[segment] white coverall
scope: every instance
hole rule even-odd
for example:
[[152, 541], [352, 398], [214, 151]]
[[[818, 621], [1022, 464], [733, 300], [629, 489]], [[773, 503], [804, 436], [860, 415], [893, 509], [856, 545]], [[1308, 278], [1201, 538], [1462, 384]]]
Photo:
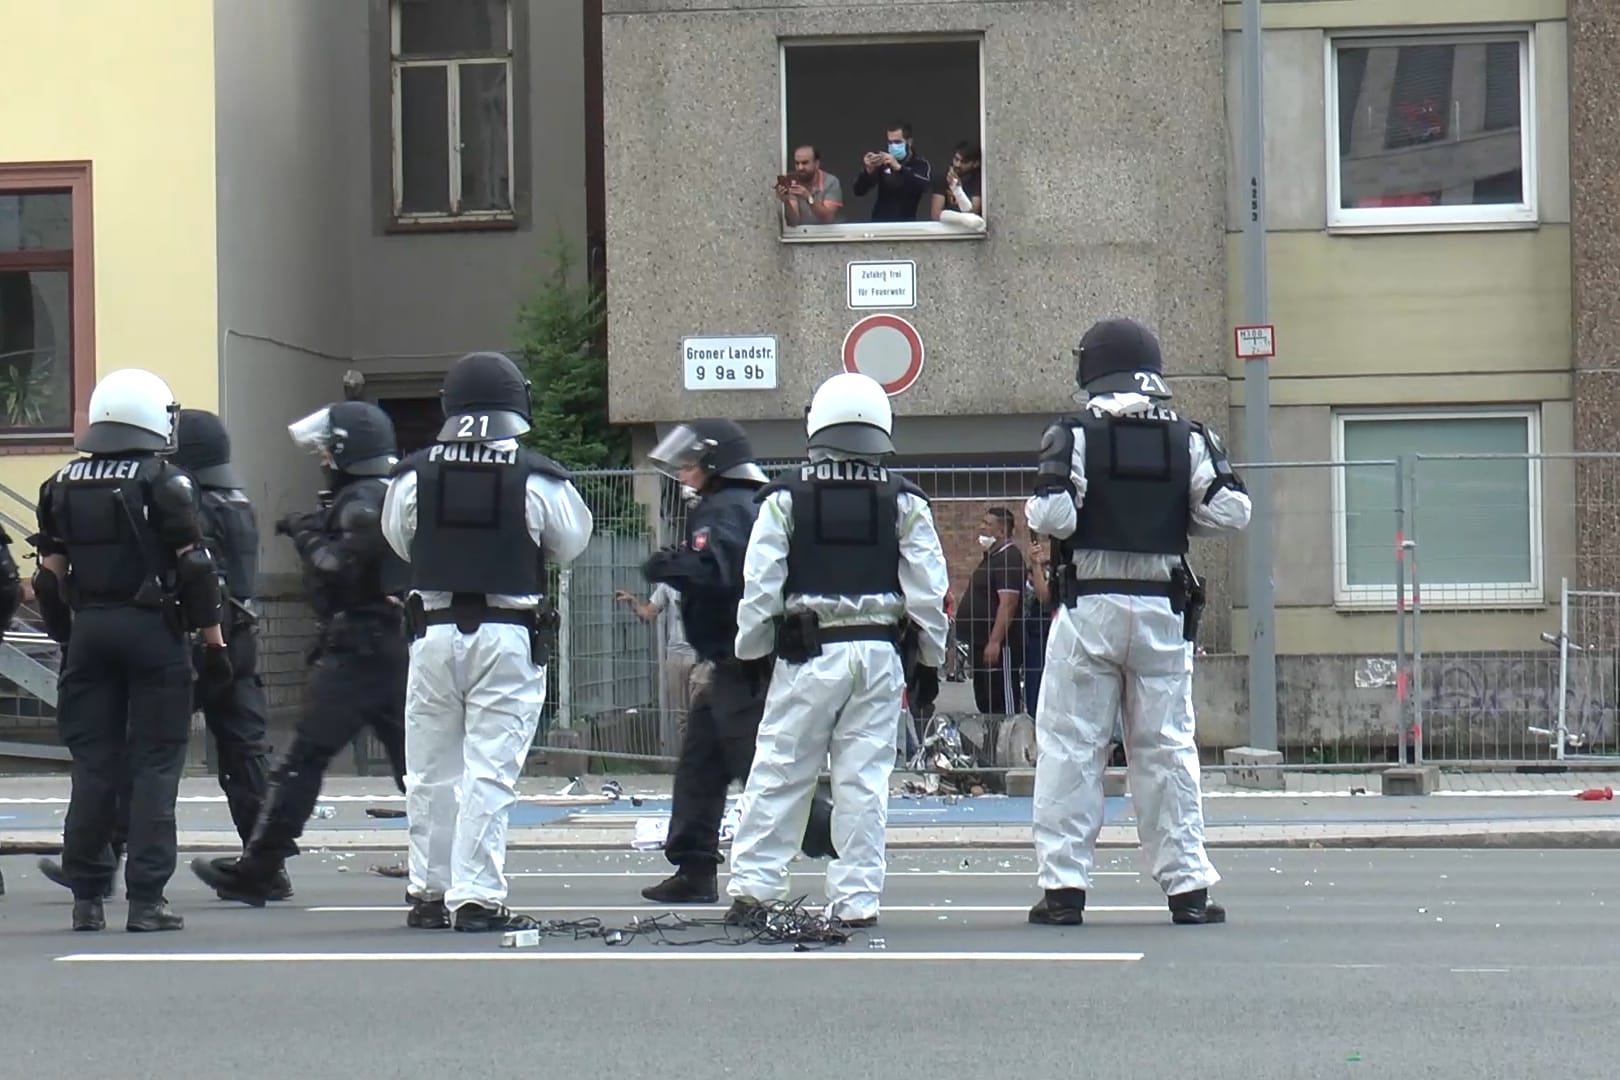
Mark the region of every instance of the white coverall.
[[[546, 694], [546, 669], [532, 664], [528, 628], [510, 624], [484, 624], [473, 635], [464, 635], [453, 625], [435, 625], [411, 645], [405, 717], [407, 810], [409, 823], [409, 896], [429, 901], [442, 899], [452, 913], [469, 902], [500, 909], [509, 891], [504, 871], [508, 814], [516, 799], [516, 783], [535, 735]], [[585, 550], [593, 530], [593, 517], [572, 483], [532, 474], [527, 481], [525, 515], [529, 535], [554, 565], [570, 563]], [[417, 526], [417, 477], [413, 470], [393, 478], [384, 504], [382, 528], [389, 545], [407, 562]], [[498, 608], [534, 608], [539, 596], [489, 595], [485, 602]], [[422, 591], [423, 606], [429, 611], [450, 606], [449, 592]], [[509, 439], [481, 444], [497, 450], [511, 450], [517, 443]]]
[[[823, 643], [821, 655], [799, 665], [776, 660], [758, 735], [754, 760], [742, 799], [743, 813], [731, 851], [730, 897], [769, 902], [788, 898], [790, 862], [802, 844], [820, 765], [831, 754], [832, 801], [831, 834], [837, 854], [825, 877], [828, 917], [853, 920], [876, 917], [885, 875], [886, 818], [904, 680], [898, 649], [882, 641]], [[948, 624], [943, 605], [949, 586], [944, 556], [928, 503], [905, 491], [897, 497], [901, 595], [893, 593], [847, 598], [783, 594], [793, 519], [791, 493], [777, 490], [765, 499], [753, 528], [745, 558], [744, 593], [738, 608], [737, 658], [747, 660], [768, 656], [775, 647], [774, 617], [786, 613], [814, 611], [824, 628], [864, 623], [898, 625], [909, 617], [920, 628], [919, 662], [930, 667], [942, 664]]]
[[[1036, 723], [1038, 750], [1034, 795], [1034, 838], [1041, 889], [1088, 889], [1104, 812], [1104, 772], [1117, 714], [1122, 716], [1131, 795], [1147, 870], [1168, 896], [1209, 887], [1220, 880], [1205, 850], [1199, 767], [1192, 696], [1193, 644], [1184, 640], [1182, 619], [1162, 596], [1090, 595], [1059, 609], [1049, 636]], [[1244, 493], [1223, 486], [1206, 505], [1203, 498], [1217, 476], [1202, 436], [1190, 433], [1190, 504], [1193, 536], [1211, 536], [1240, 531], [1250, 522], [1251, 502]], [[1071, 470], [1076, 496], [1061, 492], [1031, 497], [1025, 507], [1030, 529], [1064, 539], [1074, 534], [1087, 487], [1084, 431], [1075, 427]], [[1178, 556], [1081, 550], [1073, 555], [1079, 577], [1167, 581]], [[1154, 404], [1141, 394], [1119, 393], [1089, 398], [1086, 407], [1117, 415], [1141, 414]]]

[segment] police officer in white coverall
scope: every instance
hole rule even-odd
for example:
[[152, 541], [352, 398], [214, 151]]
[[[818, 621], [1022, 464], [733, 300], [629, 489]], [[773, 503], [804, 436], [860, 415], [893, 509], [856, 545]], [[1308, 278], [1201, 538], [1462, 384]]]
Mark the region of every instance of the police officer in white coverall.
[[508, 881], [504, 873], [508, 816], [544, 702], [554, 613], [543, 603], [549, 563], [569, 563], [584, 551], [592, 534], [593, 517], [560, 464], [519, 446], [516, 437], [531, 429], [530, 385], [510, 359], [495, 353], [474, 353], [460, 359], [447, 375], [442, 392], [446, 420], [435, 444], [406, 458], [396, 469], [383, 508], [383, 532], [392, 548], [411, 564], [412, 593], [407, 602], [407, 631], [412, 637], [405, 720], [409, 846], [408, 927], [489, 932], [533, 928], [536, 921], [507, 910]]
[[730, 925], [755, 925], [767, 903], [788, 898], [788, 867], [803, 838], [819, 769], [831, 752], [832, 840], [838, 854], [826, 872], [827, 917], [849, 926], [875, 926], [885, 874], [885, 830], [897, 728], [905, 682], [898, 645], [906, 618], [918, 626], [919, 663], [936, 669], [943, 661], [948, 622], [942, 606], [949, 587], [945, 562], [927, 498], [919, 489], [879, 463], [893, 452], [891, 405], [881, 385], [866, 375], [847, 373], [831, 377], [817, 390], [807, 414], [808, 462], [760, 491], [761, 506], [746, 551], [735, 653], [742, 661], [777, 654], [732, 852]]
[[1204, 594], [1185, 559], [1189, 537], [1238, 532], [1250, 522], [1251, 503], [1215, 433], [1170, 411], [1159, 344], [1151, 331], [1131, 319], [1108, 319], [1089, 328], [1076, 350], [1083, 411], [1047, 429], [1034, 493], [1025, 506], [1031, 529], [1059, 539], [1058, 613], [1049, 636], [1036, 722], [1038, 751], [1034, 796], [1034, 839], [1043, 898], [1029, 912], [1031, 924], [1080, 925], [1104, 812], [1103, 778], [1116, 716], [1122, 712], [1131, 796], [1148, 871], [1166, 894], [1175, 924], [1224, 923], [1225, 909], [1208, 899], [1208, 888], [1220, 880], [1205, 849], [1191, 685], [1194, 644]]

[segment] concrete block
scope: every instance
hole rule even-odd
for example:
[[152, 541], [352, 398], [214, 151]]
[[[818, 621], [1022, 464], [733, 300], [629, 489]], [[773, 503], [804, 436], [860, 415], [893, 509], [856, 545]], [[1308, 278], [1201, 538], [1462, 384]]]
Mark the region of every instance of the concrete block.
[[1430, 795], [1439, 788], [1439, 768], [1434, 766], [1391, 767], [1382, 773], [1382, 794], [1388, 796], [1399, 796]]
[[1122, 797], [1126, 794], [1127, 784], [1127, 777], [1126, 770], [1122, 768], [1107, 768], [1104, 775], [1104, 783], [1105, 797]]
[[1034, 769], [1011, 769], [1006, 774], [1006, 794], [1010, 796], [1033, 796], [1035, 773]]
[[1228, 766], [1237, 766], [1227, 773], [1230, 787], [1252, 790], [1286, 790], [1285, 775], [1278, 766], [1282, 765], [1283, 757], [1281, 752], [1250, 747], [1227, 748], [1223, 753], [1223, 763]]

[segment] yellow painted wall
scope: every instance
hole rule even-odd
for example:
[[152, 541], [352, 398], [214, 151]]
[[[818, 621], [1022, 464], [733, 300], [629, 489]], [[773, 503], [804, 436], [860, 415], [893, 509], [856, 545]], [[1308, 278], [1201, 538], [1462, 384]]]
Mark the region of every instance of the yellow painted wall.
[[[96, 356], [99, 373], [129, 366], [146, 367], [165, 378], [182, 404], [218, 409], [213, 4], [208, 0], [165, 0], [158, 5], [112, 0], [0, 0], [0, 163], [90, 160], [93, 164]], [[0, 457], [0, 481], [32, 499], [44, 477], [66, 457], [62, 454], [16, 454]], [[18, 509], [7, 499], [1, 509], [15, 518]]]

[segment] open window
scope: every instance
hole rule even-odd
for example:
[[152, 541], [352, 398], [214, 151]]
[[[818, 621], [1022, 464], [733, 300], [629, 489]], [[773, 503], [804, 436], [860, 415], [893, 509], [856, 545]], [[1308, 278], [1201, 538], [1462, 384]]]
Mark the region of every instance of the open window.
[[1534, 225], [1537, 215], [1531, 37], [1523, 32], [1331, 38], [1328, 43], [1328, 227], [1335, 229], [1408, 229]]
[[[868, 39], [806, 39], [782, 41], [780, 63], [783, 103], [781, 177], [800, 176], [805, 194], [790, 196], [799, 213], [788, 212], [780, 195], [771, 198], [786, 241], [840, 241], [983, 237], [989, 197], [984, 151], [982, 41], [976, 36]], [[979, 198], [977, 222], [958, 219], [934, 220], [930, 209], [952, 165], [954, 150], [964, 143], [979, 155], [978, 168], [961, 176], [964, 190]], [[867, 171], [866, 155], [889, 152], [889, 140], [897, 128], [909, 128], [909, 145], [896, 166], [885, 163]], [[842, 205], [830, 215], [825, 204], [833, 191]]]

